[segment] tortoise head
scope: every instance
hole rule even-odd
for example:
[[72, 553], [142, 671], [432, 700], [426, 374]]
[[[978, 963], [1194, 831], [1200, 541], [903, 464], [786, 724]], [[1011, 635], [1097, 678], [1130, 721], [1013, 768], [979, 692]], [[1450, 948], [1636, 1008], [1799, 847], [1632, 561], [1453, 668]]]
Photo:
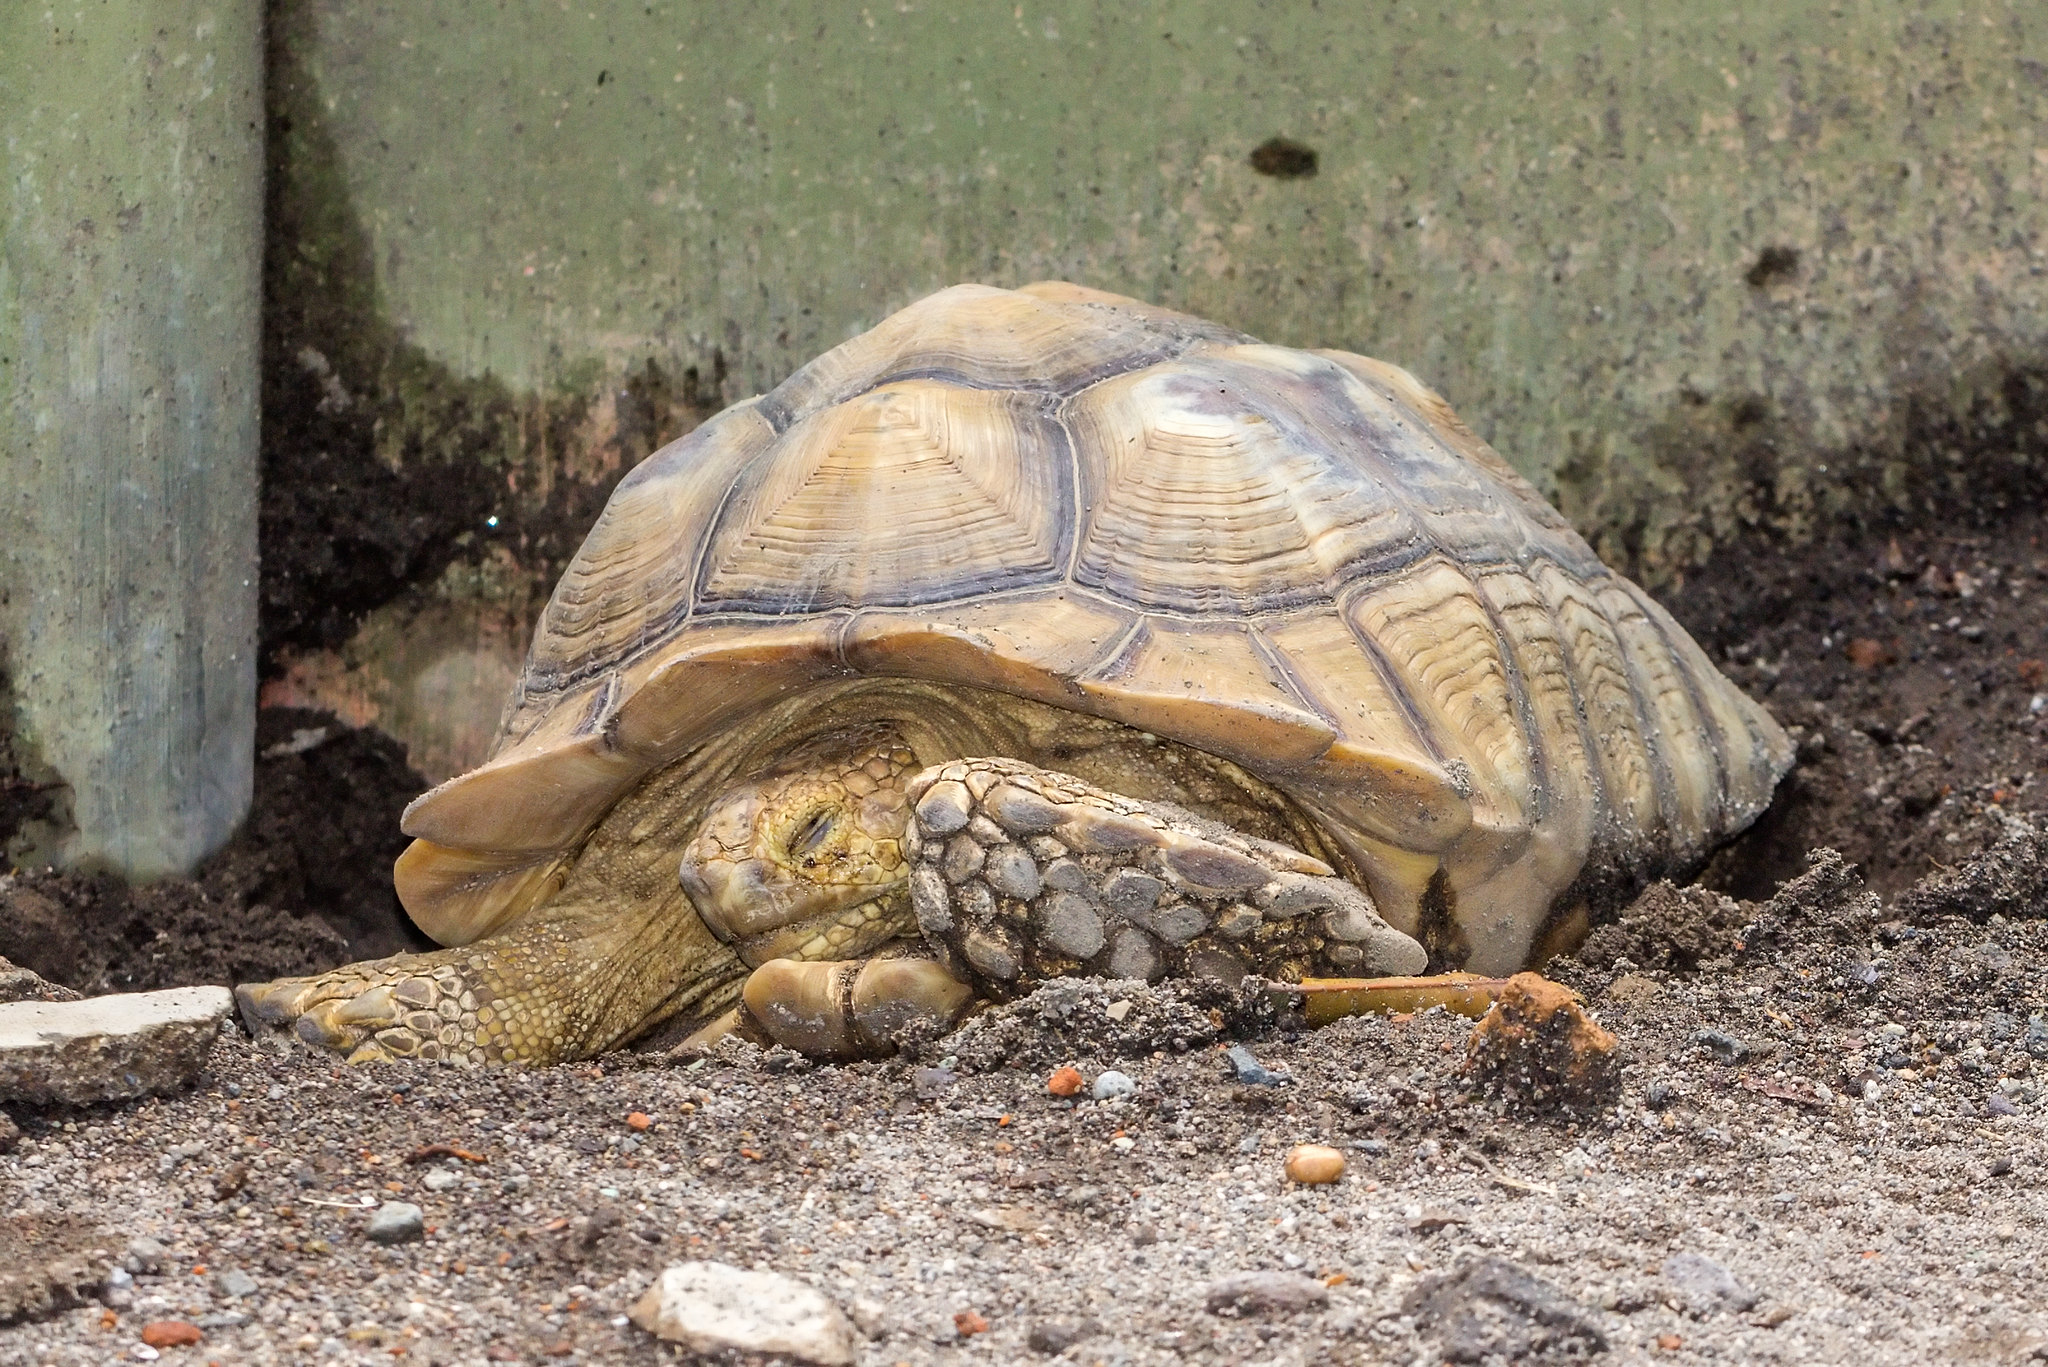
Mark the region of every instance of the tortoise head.
[[798, 744], [767, 772], [734, 785], [712, 801], [681, 859], [679, 879], [708, 929], [751, 966], [780, 958], [811, 960], [855, 958], [917, 928], [910, 906], [905, 839], [911, 816], [906, 787], [921, 767], [916, 756], [891, 727], [864, 724], [827, 733]]

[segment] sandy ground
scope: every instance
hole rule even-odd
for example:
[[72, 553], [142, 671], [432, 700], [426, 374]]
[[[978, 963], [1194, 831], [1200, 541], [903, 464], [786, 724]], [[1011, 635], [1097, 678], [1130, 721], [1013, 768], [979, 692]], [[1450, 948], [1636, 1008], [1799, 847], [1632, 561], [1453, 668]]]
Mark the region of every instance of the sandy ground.
[[[1136, 984], [1064, 984], [977, 1022], [916, 1060], [827, 1068], [740, 1048], [685, 1066], [645, 1053], [532, 1072], [465, 1073], [423, 1066], [352, 1072], [299, 1049], [275, 1054], [233, 1034], [193, 1095], [66, 1116], [25, 1117], [23, 1140], [0, 1163], [13, 1239], [45, 1233], [22, 1267], [62, 1243], [103, 1269], [143, 1237], [165, 1250], [119, 1311], [94, 1302], [0, 1332], [0, 1361], [99, 1364], [130, 1350], [145, 1321], [178, 1317], [202, 1326], [204, 1343], [165, 1354], [187, 1362], [656, 1362], [669, 1352], [619, 1316], [666, 1263], [702, 1256], [799, 1275], [855, 1309], [870, 1363], [1031, 1360], [1033, 1329], [1092, 1321], [1065, 1359], [1077, 1363], [1420, 1363], [1444, 1360], [1447, 1330], [1403, 1310], [1419, 1282], [1488, 1254], [1511, 1261], [1577, 1309], [1576, 1347], [1604, 1338], [1609, 1361], [2016, 1362], [2048, 1354], [2048, 1149], [2041, 1122], [2048, 1033], [2042, 1026], [2048, 923], [1894, 920], [1841, 872], [1824, 870], [1765, 905], [1735, 909], [1705, 971], [1571, 964], [1563, 969], [1626, 1044], [1621, 1101], [1587, 1117], [1529, 1113], [1473, 1093], [1462, 1072], [1468, 1022], [1439, 1014], [1250, 1032], [1259, 1061], [1292, 1077], [1279, 1088], [1237, 1083], [1203, 1006]], [[1332, 1284], [1325, 1309], [1225, 1317], [1203, 1308], [1212, 1281], [1246, 1269], [1298, 1270]], [[1105, 1102], [1050, 1097], [1046, 1075], [1063, 1062], [1128, 1073], [1136, 1095]], [[1282, 1154], [1302, 1140], [1343, 1148], [1350, 1171], [1331, 1187], [1289, 1186]], [[426, 1211], [423, 1240], [390, 1248], [368, 1242], [366, 1203], [412, 1200]], [[1705, 1254], [1740, 1283], [1718, 1297], [1660, 1271], [1675, 1253]], [[1646, 903], [1636, 933], [1685, 898]], [[1511, 1312], [1488, 1322], [1509, 1335], [1528, 1328]], [[1972, 867], [1996, 879], [2011, 851]], [[963, 1311], [989, 1327], [962, 1339]]]

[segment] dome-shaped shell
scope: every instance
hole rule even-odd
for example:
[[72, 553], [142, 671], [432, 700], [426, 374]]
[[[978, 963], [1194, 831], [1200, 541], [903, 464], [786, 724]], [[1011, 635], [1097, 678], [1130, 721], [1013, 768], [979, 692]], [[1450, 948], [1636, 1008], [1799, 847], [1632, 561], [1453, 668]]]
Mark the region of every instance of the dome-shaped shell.
[[1344, 352], [1290, 350], [1120, 297], [1054, 282], [1012, 291], [961, 285], [915, 303], [652, 456], [622, 482], [547, 606], [491, 761], [418, 799], [404, 819], [416, 842], [397, 869], [401, 895], [423, 930], [458, 944], [510, 923], [547, 894], [563, 858], [638, 781], [776, 701], [833, 679], [883, 674], [989, 687], [1131, 724], [1236, 761], [1313, 809], [1375, 874], [1374, 896], [1415, 912], [1438, 869], [1475, 888], [1513, 862], [1535, 869], [1522, 900], [1554, 898], [1590, 859], [1679, 861], [1754, 818], [1790, 761], [1786, 737], [1644, 593], [1607, 569], [1549, 506], [1431, 392], [1400, 369]]

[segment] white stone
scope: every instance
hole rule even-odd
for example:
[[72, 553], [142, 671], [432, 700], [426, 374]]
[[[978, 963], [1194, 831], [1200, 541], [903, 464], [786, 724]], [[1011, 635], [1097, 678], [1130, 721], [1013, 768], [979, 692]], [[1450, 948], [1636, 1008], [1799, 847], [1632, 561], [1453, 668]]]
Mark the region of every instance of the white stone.
[[79, 1104], [173, 1092], [191, 1085], [204, 1065], [222, 1022], [233, 1009], [233, 996], [225, 987], [205, 986], [132, 994], [118, 994], [65, 1002], [28, 1001], [0, 1004], [0, 1101]]
[[628, 1313], [633, 1322], [664, 1340], [679, 1343], [700, 1354], [726, 1351], [782, 1355], [822, 1367], [848, 1367], [855, 1362], [857, 1330], [839, 1306], [808, 1285], [778, 1273], [751, 1271], [720, 1263], [696, 1261], [670, 1266]]

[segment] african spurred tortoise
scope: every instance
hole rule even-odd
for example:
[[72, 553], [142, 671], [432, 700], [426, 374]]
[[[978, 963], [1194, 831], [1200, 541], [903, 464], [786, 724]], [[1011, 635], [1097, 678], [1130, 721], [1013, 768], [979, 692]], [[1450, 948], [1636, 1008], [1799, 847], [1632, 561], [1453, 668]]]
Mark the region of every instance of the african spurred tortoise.
[[947, 1018], [1056, 974], [1270, 976], [1515, 970], [1575, 941], [1589, 914], [1689, 864], [1760, 814], [1792, 758], [1786, 736], [1641, 589], [1605, 567], [1553, 509], [1433, 393], [1401, 369], [1349, 353], [1283, 349], [1194, 318], [1071, 284], [958, 286], [911, 305], [651, 457], [624, 479], [547, 606], [490, 761], [412, 804], [396, 884], [414, 920], [447, 948], [239, 990], [246, 1013], [351, 1056], [543, 1061], [595, 1054], [672, 1016], [733, 1018], [813, 1054], [878, 1050], [910, 1018]]

